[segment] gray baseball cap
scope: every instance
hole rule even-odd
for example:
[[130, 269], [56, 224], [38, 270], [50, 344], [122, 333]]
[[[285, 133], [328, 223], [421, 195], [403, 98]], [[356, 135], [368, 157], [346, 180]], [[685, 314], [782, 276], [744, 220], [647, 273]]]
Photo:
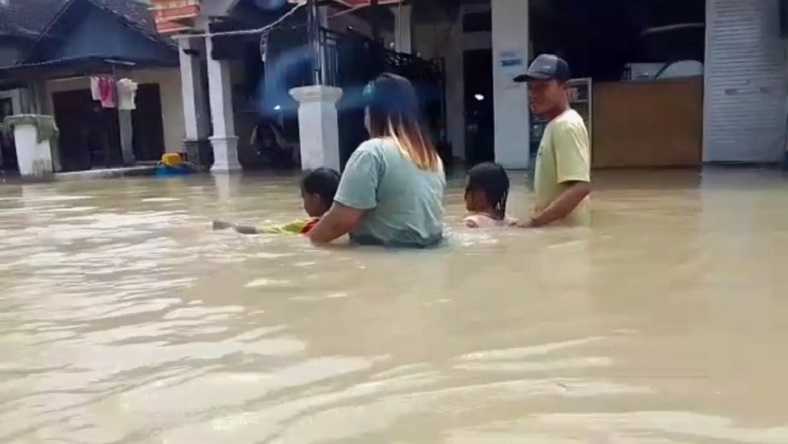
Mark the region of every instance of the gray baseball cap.
[[529, 67], [526, 73], [514, 77], [513, 81], [518, 83], [527, 82], [533, 80], [550, 80], [567, 81], [571, 79], [571, 72], [568, 63], [558, 56], [551, 54], [541, 54], [535, 58]]

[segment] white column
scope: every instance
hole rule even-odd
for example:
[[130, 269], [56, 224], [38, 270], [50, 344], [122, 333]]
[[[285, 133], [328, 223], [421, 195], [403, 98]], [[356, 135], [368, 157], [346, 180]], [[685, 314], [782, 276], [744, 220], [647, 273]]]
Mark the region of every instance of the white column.
[[[21, 176], [28, 178], [46, 178], [52, 176], [54, 172], [52, 157], [52, 152], [49, 138], [39, 141], [37, 125], [32, 121], [36, 116], [28, 115], [29, 122], [20, 118], [14, 125], [14, 139], [17, 157], [17, 162]], [[53, 119], [49, 116], [38, 116], [37, 119]]]
[[301, 165], [303, 170], [310, 170], [321, 167], [326, 167], [340, 171], [340, 159], [338, 125], [338, 114], [336, 104], [342, 95], [342, 89], [328, 86], [306, 86], [289, 90], [291, 96], [300, 103], [298, 112], [299, 120], [300, 150]]
[[[47, 87], [47, 82], [43, 80], [40, 80], [32, 82], [32, 93], [35, 105], [34, 108], [34, 113], [42, 115], [54, 115], [51, 109], [51, 102], [49, 99], [49, 93]], [[51, 148], [51, 154], [54, 171], [58, 172], [62, 171], [62, 167], [60, 159], [60, 151], [57, 138], [50, 142]]]
[[204, 87], [205, 71], [201, 56], [205, 55], [205, 40], [198, 38], [178, 40], [182, 97], [185, 128], [185, 138], [182, 150], [186, 152], [190, 161], [201, 166], [208, 166], [206, 161], [212, 148], [209, 139], [211, 131], [210, 113], [208, 107], [208, 93]]
[[491, 0], [492, 13], [493, 85], [495, 141], [495, 161], [509, 169], [526, 169], [529, 165], [529, 136], [530, 124], [527, 97], [527, 85], [512, 82], [512, 76], [526, 71], [529, 58], [528, 50], [529, 40], [528, 15], [529, 0]]
[[215, 60], [212, 56], [212, 42], [210, 36], [206, 40], [206, 56], [212, 126], [213, 134], [210, 138], [214, 156], [214, 162], [210, 172], [219, 173], [227, 173], [241, 170], [237, 152], [238, 138], [235, 133], [234, 114], [232, 99], [232, 88], [230, 66], [227, 60]]
[[200, 56], [205, 53], [204, 39], [192, 38], [190, 39], [179, 39], [179, 53], [181, 84], [185, 129], [186, 143], [193, 141], [207, 140], [210, 134], [210, 121], [207, 107], [206, 92], [203, 86], [204, 77]]
[[123, 161], [124, 166], [130, 166], [134, 165], [136, 161], [133, 148], [133, 128], [131, 110], [119, 110], [118, 111], [119, 133], [120, 143]]
[[395, 18], [395, 30], [394, 35], [395, 51], [403, 53], [412, 53], [412, 5], [396, 5], [391, 8]]

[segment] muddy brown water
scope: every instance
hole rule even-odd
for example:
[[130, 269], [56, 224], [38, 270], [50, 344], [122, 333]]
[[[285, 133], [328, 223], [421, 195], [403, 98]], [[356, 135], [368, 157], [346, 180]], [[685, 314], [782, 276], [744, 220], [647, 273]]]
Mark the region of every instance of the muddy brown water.
[[[247, 176], [112, 180], [36, 185], [0, 184], [0, 443], [454, 443], [788, 443], [788, 178], [772, 171], [726, 171], [602, 173], [595, 176], [594, 226], [576, 229], [469, 231], [457, 227], [462, 214], [461, 179], [453, 182], [446, 198], [449, 247], [423, 252], [313, 248], [298, 236], [249, 237], [210, 230], [210, 220], [219, 217], [253, 223], [282, 222], [301, 216], [296, 179]], [[532, 199], [520, 176], [510, 201], [513, 214], [525, 214]]]

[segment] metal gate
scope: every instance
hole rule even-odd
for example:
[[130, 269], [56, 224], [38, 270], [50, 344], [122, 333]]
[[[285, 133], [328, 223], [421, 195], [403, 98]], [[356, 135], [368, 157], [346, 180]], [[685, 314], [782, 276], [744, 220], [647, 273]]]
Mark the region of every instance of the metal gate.
[[706, 0], [706, 43], [704, 95], [704, 131], [703, 162], [776, 162], [781, 161], [785, 147], [786, 121], [786, 78], [785, 43], [780, 37], [778, 0]]
[[427, 124], [440, 150], [444, 146], [440, 142], [445, 131], [445, 77], [443, 65], [440, 60], [426, 60], [409, 54], [399, 53], [385, 49], [382, 44], [359, 34], [334, 32], [327, 29], [320, 29], [320, 40], [325, 52], [325, 69], [323, 76], [327, 84], [343, 88], [343, 96], [337, 105], [338, 109], [341, 164], [343, 165], [358, 145], [368, 138], [363, 122], [364, 111], [362, 93], [367, 83], [385, 71], [396, 74], [411, 80], [421, 101]]
[[[337, 105], [338, 110], [340, 155], [343, 166], [353, 151], [368, 137], [364, 124], [364, 106], [362, 92], [367, 83], [383, 72], [390, 72], [403, 76], [412, 82], [423, 105], [428, 125], [447, 163], [451, 157], [450, 148], [441, 143], [445, 136], [445, 77], [443, 65], [440, 60], [425, 60], [412, 55], [399, 53], [385, 49], [382, 44], [362, 35], [353, 33], [338, 33], [321, 27], [318, 38], [323, 49], [321, 62], [322, 77], [325, 84], [342, 88], [343, 94]], [[265, 102], [269, 105], [265, 112], [274, 113], [272, 106], [276, 106], [275, 114], [281, 114], [291, 121], [297, 120], [298, 103], [288, 95], [291, 88], [312, 84], [311, 54], [302, 28], [278, 29], [269, 33], [265, 73]]]

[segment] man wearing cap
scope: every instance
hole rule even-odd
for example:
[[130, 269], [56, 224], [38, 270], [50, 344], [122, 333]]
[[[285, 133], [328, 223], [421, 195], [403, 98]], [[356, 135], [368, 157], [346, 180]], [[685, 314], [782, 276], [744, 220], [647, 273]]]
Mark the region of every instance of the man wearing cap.
[[569, 106], [567, 83], [571, 76], [568, 63], [555, 55], [541, 54], [533, 61], [526, 73], [513, 78], [518, 83], [527, 82], [530, 108], [534, 114], [548, 121], [538, 150], [534, 173], [535, 209], [532, 215], [517, 224], [522, 227], [541, 227], [557, 223], [586, 224], [589, 218], [590, 170], [590, 153], [587, 129], [582, 117]]

